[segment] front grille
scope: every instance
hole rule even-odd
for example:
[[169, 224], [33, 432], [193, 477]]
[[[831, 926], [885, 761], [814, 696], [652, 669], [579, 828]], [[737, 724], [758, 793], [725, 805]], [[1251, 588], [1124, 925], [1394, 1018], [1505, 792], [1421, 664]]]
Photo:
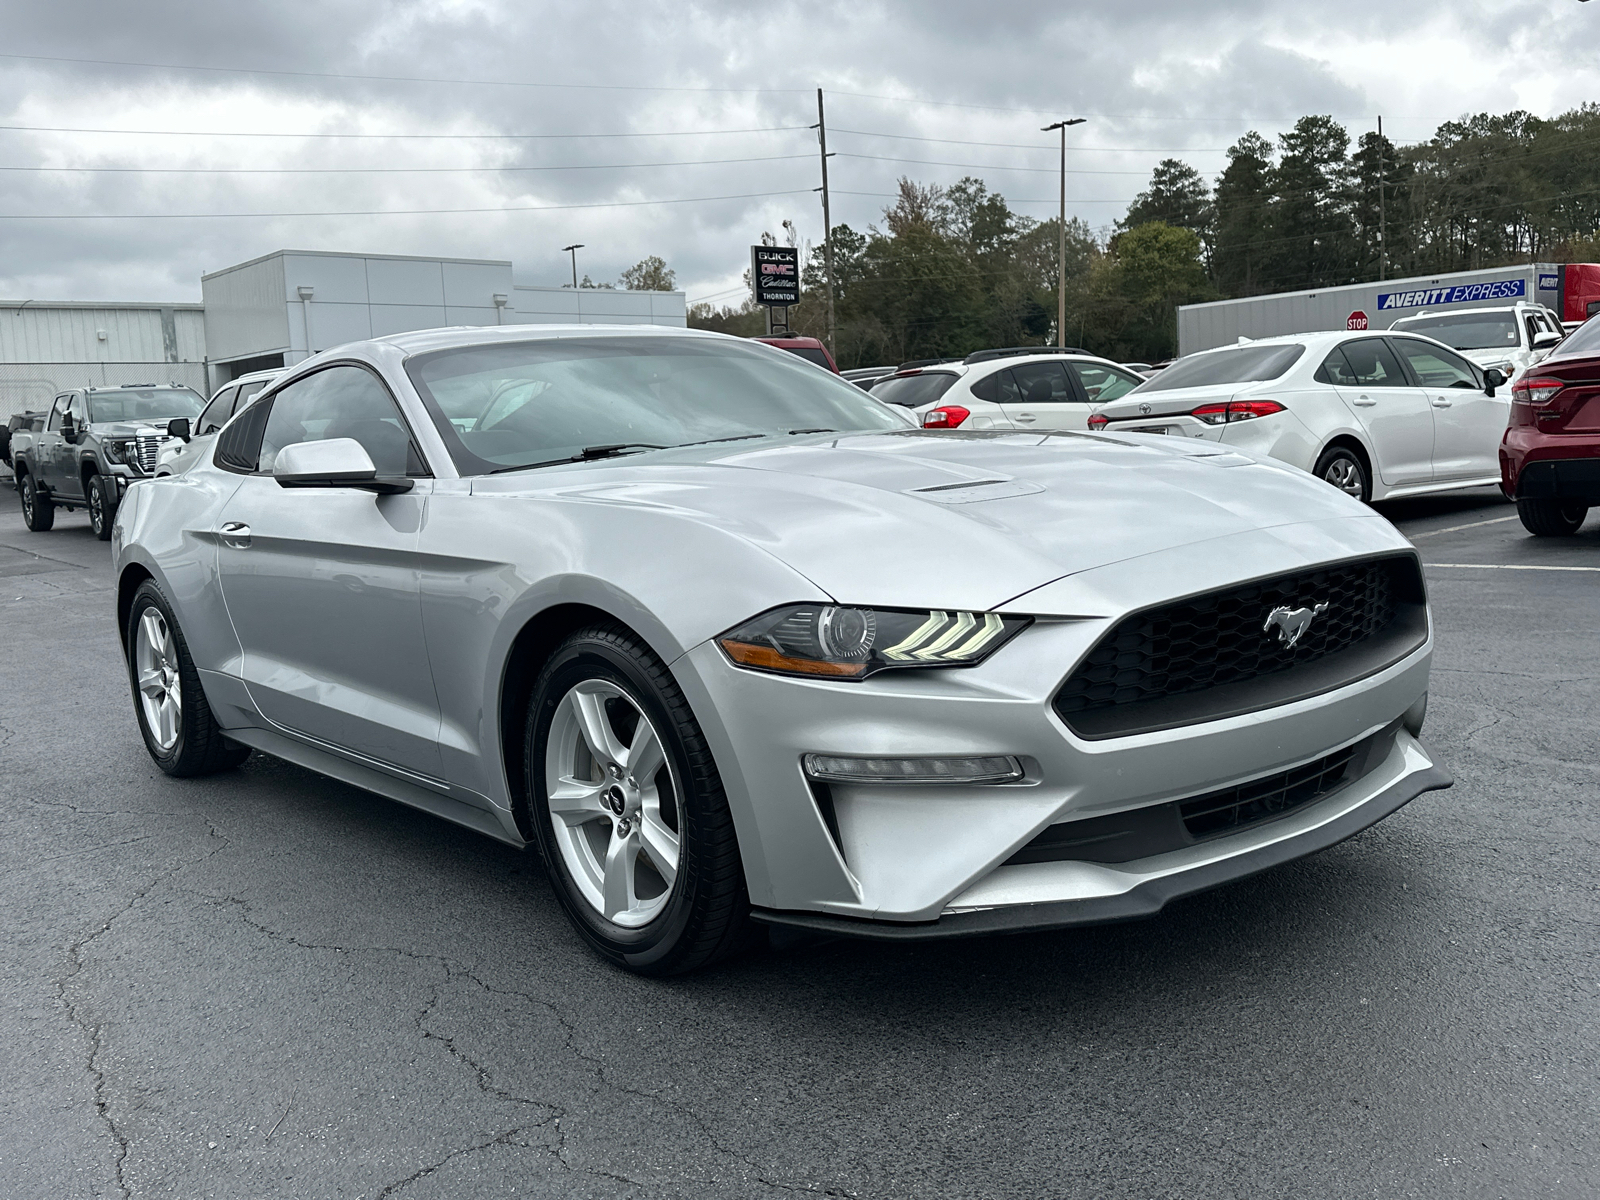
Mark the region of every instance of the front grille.
[[1180, 802], [1178, 807], [1186, 830], [1195, 840], [1230, 832], [1286, 813], [1331, 792], [1345, 781], [1357, 747], [1349, 747], [1316, 761], [1276, 775]]
[[[1422, 642], [1427, 630], [1421, 580], [1414, 557], [1395, 556], [1328, 566], [1263, 580], [1148, 609], [1125, 618], [1093, 648], [1056, 695], [1054, 706], [1064, 721], [1083, 737], [1102, 737], [1179, 725], [1269, 706], [1342, 685], [1396, 660]], [[1293, 646], [1286, 645], [1279, 627], [1266, 625], [1275, 608], [1314, 610], [1324, 604]]]
[[160, 446], [166, 439], [165, 435], [157, 434], [141, 434], [134, 437], [133, 452], [133, 463], [146, 474], [153, 473], [157, 464]]

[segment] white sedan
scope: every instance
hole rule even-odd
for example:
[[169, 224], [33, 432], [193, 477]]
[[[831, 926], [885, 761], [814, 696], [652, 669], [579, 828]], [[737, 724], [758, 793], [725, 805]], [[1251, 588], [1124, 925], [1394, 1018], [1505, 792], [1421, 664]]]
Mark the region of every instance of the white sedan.
[[982, 350], [964, 360], [902, 371], [879, 381], [870, 390], [875, 399], [911, 410], [926, 428], [1084, 430], [1097, 406], [1125, 395], [1145, 381], [1140, 375], [1108, 360], [1081, 354], [1065, 354], [1042, 348], [1038, 354], [1014, 355]]
[[1283, 461], [1313, 473], [1365, 502], [1499, 483], [1498, 448], [1510, 415], [1510, 392], [1500, 371], [1484, 370], [1434, 339], [1392, 332], [1381, 334], [1358, 332], [1311, 333], [1251, 341], [1186, 356], [1121, 399], [1102, 407], [1088, 419], [1090, 428], [1205, 438]]

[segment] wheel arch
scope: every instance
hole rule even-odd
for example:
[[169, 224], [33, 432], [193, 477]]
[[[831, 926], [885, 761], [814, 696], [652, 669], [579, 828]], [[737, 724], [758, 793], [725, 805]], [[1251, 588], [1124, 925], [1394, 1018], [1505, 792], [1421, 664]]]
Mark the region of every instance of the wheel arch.
[[127, 649], [127, 626], [134, 595], [143, 582], [154, 579], [153, 573], [141, 563], [133, 562], [124, 567], [118, 578], [117, 597], [117, 622], [119, 639], [126, 655]]
[[1357, 458], [1367, 474], [1369, 487], [1375, 496], [1382, 485], [1376, 474], [1371, 454], [1361, 439], [1352, 433], [1342, 432], [1328, 439], [1319, 450], [1314, 462], [1318, 462], [1328, 451], [1341, 448], [1350, 450]]

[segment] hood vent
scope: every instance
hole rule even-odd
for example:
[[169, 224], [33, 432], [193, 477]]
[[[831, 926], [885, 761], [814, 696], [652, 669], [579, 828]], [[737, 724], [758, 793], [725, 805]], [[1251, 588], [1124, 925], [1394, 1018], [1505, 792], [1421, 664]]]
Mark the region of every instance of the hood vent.
[[1045, 491], [1042, 486], [1014, 479], [979, 479], [907, 489], [904, 494], [941, 504], [960, 504], [1028, 495]]

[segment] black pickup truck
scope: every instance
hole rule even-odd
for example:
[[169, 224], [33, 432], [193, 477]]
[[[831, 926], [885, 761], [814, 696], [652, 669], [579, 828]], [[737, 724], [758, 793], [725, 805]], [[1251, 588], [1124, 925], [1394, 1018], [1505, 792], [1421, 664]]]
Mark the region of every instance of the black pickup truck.
[[174, 434], [188, 435], [187, 423], [198, 416], [205, 402], [193, 389], [180, 385], [137, 384], [114, 387], [87, 387], [57, 395], [41, 428], [15, 430], [8, 448], [27, 528], [38, 533], [52, 529], [55, 508], [86, 508], [96, 537], [109, 540], [116, 507], [130, 482], [153, 475], [161, 444]]

